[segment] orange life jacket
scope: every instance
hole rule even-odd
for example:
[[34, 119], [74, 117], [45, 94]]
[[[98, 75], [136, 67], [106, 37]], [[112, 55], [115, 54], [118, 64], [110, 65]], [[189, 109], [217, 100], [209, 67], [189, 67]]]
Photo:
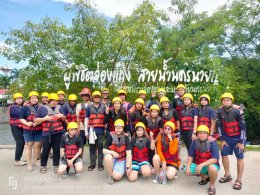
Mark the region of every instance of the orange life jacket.
[[121, 137], [120, 136], [120, 140], [119, 142], [118, 136], [115, 132], [111, 132], [110, 134], [112, 138], [112, 144], [113, 145], [109, 146], [109, 149], [118, 153], [119, 157], [116, 159], [119, 161], [125, 160], [126, 158], [126, 142], [127, 134], [123, 133]]
[[237, 109], [231, 108], [233, 109], [229, 112], [227, 112], [223, 109], [225, 108], [221, 108], [220, 110], [220, 114], [222, 118], [222, 122], [224, 131], [226, 135], [232, 137], [232, 136], [236, 136], [240, 135], [241, 131], [240, 130], [239, 123], [236, 119], [237, 115]]
[[159, 127], [159, 123], [161, 119], [161, 117], [157, 117], [155, 121], [156, 122], [153, 122], [150, 116], [147, 116], [146, 118], [147, 122], [147, 126], [146, 130], [149, 136], [149, 132], [152, 131], [153, 133], [153, 139], [155, 139], [159, 133], [160, 132]]
[[212, 154], [210, 149], [211, 143], [212, 141], [209, 140], [202, 142], [198, 139], [197, 139], [195, 140], [194, 140], [196, 148], [196, 154], [195, 163], [198, 165], [208, 160], [212, 157]]
[[191, 108], [188, 108], [188, 110], [183, 109], [182, 111], [181, 122], [181, 130], [193, 130], [194, 126], [194, 119], [192, 116], [191, 118], [193, 107], [189, 107]]
[[45, 121], [42, 123], [42, 127], [44, 132], [49, 132], [51, 134], [53, 132], [59, 132], [63, 130], [64, 129], [63, 126], [62, 119], [54, 117], [54, 115], [60, 113], [59, 108], [60, 110], [60, 105], [57, 105], [54, 110], [53, 112], [53, 109], [48, 105], [44, 105], [44, 106], [48, 111], [48, 115], [53, 117], [53, 120], [51, 121]]
[[209, 109], [207, 106], [204, 111], [201, 107], [198, 111], [199, 111], [198, 114], [198, 126], [201, 125], [206, 125], [210, 130], [211, 126], [211, 119], [209, 117]]
[[20, 118], [11, 118], [10, 113], [11, 108], [17, 107], [21, 107], [17, 105], [11, 105], [9, 108], [9, 121], [10, 125], [16, 126], [20, 128], [24, 127], [23, 126], [19, 119]]
[[96, 109], [93, 104], [92, 106], [91, 104], [90, 108], [89, 125], [90, 126], [95, 127], [93, 128], [98, 127], [104, 128], [105, 126], [105, 120], [104, 122], [105, 117], [104, 112], [105, 114], [105, 106], [102, 104], [101, 103], [99, 107], [96, 111]]
[[[25, 120], [28, 122], [34, 122], [35, 117], [37, 113], [35, 107], [34, 107], [31, 105], [26, 106], [30, 109], [30, 114]], [[42, 125], [37, 125], [36, 127], [30, 126], [30, 127], [26, 125], [23, 124], [23, 130], [26, 131], [38, 131], [42, 130]], [[38, 103], [38, 108], [39, 110], [40, 106]]]
[[149, 159], [149, 148], [145, 145], [147, 145], [148, 139], [147, 137], [143, 137], [143, 139], [137, 138], [133, 138], [134, 140], [133, 155], [132, 159], [135, 161], [139, 162], [148, 161]]
[[73, 138], [69, 138], [69, 135], [68, 134], [64, 136], [65, 142], [65, 156], [67, 159], [71, 159], [72, 158], [78, 153], [79, 149], [78, 145], [77, 145], [79, 137], [76, 134]]
[[166, 163], [177, 163], [179, 162], [178, 151], [174, 154], [170, 154], [169, 149], [169, 141], [166, 140], [166, 135], [164, 134], [162, 134], [162, 152], [164, 157], [166, 161]]
[[68, 104], [65, 106], [67, 106], [68, 112], [66, 116], [67, 121], [70, 122], [77, 122], [76, 110], [76, 106], [75, 108], [70, 107], [72, 106]]

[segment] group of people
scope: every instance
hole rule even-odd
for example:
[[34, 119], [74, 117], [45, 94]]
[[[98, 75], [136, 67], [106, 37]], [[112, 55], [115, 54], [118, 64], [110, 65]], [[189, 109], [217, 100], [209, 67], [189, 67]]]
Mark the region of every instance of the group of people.
[[[127, 101], [127, 93], [123, 89], [118, 91], [118, 96], [109, 100], [109, 88], [104, 88], [100, 91], [91, 92], [89, 88], [84, 88], [79, 94], [82, 100], [78, 104], [78, 97], [75, 93], [68, 96], [68, 102], [65, 102], [65, 92], [49, 93], [45, 92], [40, 95], [35, 91], [30, 92], [26, 104], [22, 93], [13, 94], [14, 103], [10, 108], [10, 123], [13, 136], [16, 142], [15, 159], [15, 165], [20, 166], [27, 165], [28, 171], [32, 171], [34, 166], [40, 166], [40, 173], [45, 173], [49, 155], [52, 148], [54, 172], [60, 175], [67, 175], [73, 166], [77, 175], [83, 172], [83, 162], [84, 146], [88, 142], [89, 146], [90, 164], [87, 171], [95, 170], [97, 164], [98, 171], [106, 170], [109, 176], [107, 183], [111, 184], [123, 178], [125, 172], [129, 181], [136, 181], [140, 172], [145, 178], [155, 173], [154, 183], [166, 184], [168, 180], [177, 178], [181, 160], [180, 151], [183, 140], [188, 152], [188, 157], [185, 169], [186, 176], [201, 176], [201, 181], [197, 184], [204, 185], [209, 182], [208, 194], [215, 194], [216, 190], [214, 184], [217, 178], [219, 169], [219, 148], [216, 142], [217, 137], [220, 141], [220, 148], [225, 174], [218, 182], [225, 183], [232, 181], [229, 169], [229, 162], [228, 155], [235, 153], [237, 160], [237, 178], [233, 186], [235, 190], [240, 190], [242, 186], [242, 177], [244, 166], [244, 150], [246, 139], [246, 129], [243, 111], [234, 104], [234, 96], [230, 93], [225, 93], [220, 97], [221, 105], [216, 111], [210, 107], [210, 95], [202, 94], [199, 98], [199, 105], [195, 104], [192, 94], [186, 92], [186, 87], [180, 83], [176, 88], [176, 95], [171, 103], [162, 87], [156, 93], [152, 93], [151, 97], [148, 101], [146, 91], [140, 90], [134, 104]], [[26, 161], [21, 160], [24, 148], [25, 144]], [[217, 131], [219, 137], [214, 136]], [[40, 165], [36, 163], [40, 158]]]

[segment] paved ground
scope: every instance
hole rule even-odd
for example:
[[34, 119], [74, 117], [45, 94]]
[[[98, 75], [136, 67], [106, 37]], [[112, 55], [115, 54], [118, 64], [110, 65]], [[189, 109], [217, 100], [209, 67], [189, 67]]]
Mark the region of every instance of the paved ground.
[[[207, 190], [208, 186], [200, 186], [196, 183], [200, 180], [196, 177], [186, 177], [180, 170], [179, 174], [179, 178], [170, 182], [166, 185], [154, 184], [152, 182], [152, 177], [145, 179], [140, 177], [138, 181], [133, 183], [128, 182], [126, 178], [121, 181], [117, 182], [112, 186], [107, 184], [107, 175], [105, 171], [100, 172], [95, 169], [93, 172], [88, 172], [87, 168], [89, 160], [87, 152], [85, 152], [84, 165], [85, 171], [81, 176], [77, 177], [73, 174], [65, 178], [60, 178], [53, 173], [51, 164], [53, 159], [49, 159], [48, 172], [43, 175], [39, 173], [39, 167], [36, 167], [33, 172], [28, 172], [25, 167], [14, 167], [13, 163], [14, 149], [0, 149], [1, 158], [0, 159], [0, 174], [0, 195], [31, 194], [43, 195], [59, 194], [63, 193], [64, 195], [72, 193], [79, 194], [93, 194], [97, 195], [102, 194], [129, 194], [134, 195], [143, 194], [166, 194], [195, 195], [207, 194]], [[233, 183], [221, 184], [217, 182], [216, 186], [218, 195], [245, 195], [260, 195], [260, 152], [245, 152], [246, 166], [243, 181], [243, 187], [241, 191], [236, 191], [231, 188]], [[234, 179], [236, 176], [236, 162], [234, 157], [231, 157], [231, 172]], [[186, 161], [186, 151], [184, 147], [182, 150], [182, 158], [183, 162]], [[223, 174], [223, 167], [220, 168], [219, 179]]]

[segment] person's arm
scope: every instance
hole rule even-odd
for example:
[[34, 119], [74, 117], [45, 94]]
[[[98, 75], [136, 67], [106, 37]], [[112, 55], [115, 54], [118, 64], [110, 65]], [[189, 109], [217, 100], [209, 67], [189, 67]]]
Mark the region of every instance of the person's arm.
[[194, 121], [194, 126], [193, 133], [196, 133], [197, 129], [198, 119], [198, 109], [196, 108], [193, 109]]
[[220, 136], [220, 140], [223, 141], [223, 136], [222, 138], [223, 134], [223, 130], [222, 117], [220, 111], [221, 107], [219, 110], [218, 108], [217, 115], [217, 119], [216, 123], [217, 127], [217, 130]]
[[244, 145], [245, 145], [246, 141], [246, 126], [245, 121], [244, 114], [242, 110], [238, 110], [237, 112], [239, 125], [241, 134], [240, 133], [240, 138], [239, 142]]
[[89, 106], [86, 110], [86, 117], [84, 121], [85, 132], [85, 136], [88, 136], [89, 120], [90, 112]]
[[196, 153], [195, 149], [195, 145], [194, 140], [191, 144], [190, 149], [189, 147], [188, 158], [186, 164], [186, 174], [187, 176], [191, 176], [192, 175], [190, 169], [191, 163], [192, 165], [193, 159], [194, 159], [196, 154], [194, 153]]
[[211, 126], [210, 131], [210, 135], [213, 136], [215, 131], [216, 125], [216, 113], [215, 112], [211, 107], [209, 113], [210, 111], [209, 115], [210, 113]]

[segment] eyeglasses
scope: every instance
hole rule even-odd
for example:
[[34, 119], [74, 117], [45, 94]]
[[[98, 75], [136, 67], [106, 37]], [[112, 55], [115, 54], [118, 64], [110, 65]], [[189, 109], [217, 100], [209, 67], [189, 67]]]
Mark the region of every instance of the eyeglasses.
[[101, 93], [104, 95], [108, 95], [110, 93]]
[[169, 127], [164, 127], [165, 130], [167, 130], [171, 131], [172, 129]]
[[89, 95], [87, 94], [82, 94], [81, 97], [89, 97]]

